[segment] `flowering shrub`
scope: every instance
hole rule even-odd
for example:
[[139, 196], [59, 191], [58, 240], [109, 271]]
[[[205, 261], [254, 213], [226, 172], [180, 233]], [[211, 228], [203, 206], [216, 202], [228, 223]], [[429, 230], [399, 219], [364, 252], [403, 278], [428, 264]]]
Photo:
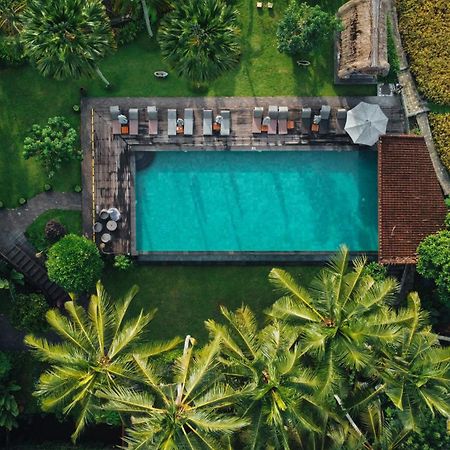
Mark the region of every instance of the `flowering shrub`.
[[450, 103], [450, 26], [450, 10], [448, 0], [397, 0], [397, 5], [399, 16], [399, 24], [403, 45], [409, 57], [411, 70], [416, 78], [419, 88], [428, 99], [441, 104]]
[[430, 114], [429, 117], [434, 141], [438, 152], [440, 156], [441, 160], [447, 169], [450, 170], [450, 114]]

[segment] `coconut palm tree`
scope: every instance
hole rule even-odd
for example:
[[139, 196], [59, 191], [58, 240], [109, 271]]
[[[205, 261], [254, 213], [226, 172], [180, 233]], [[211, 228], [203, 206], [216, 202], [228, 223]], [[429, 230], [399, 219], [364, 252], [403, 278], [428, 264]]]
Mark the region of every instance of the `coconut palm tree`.
[[62, 410], [64, 414], [74, 413], [77, 418], [76, 429], [72, 437], [75, 441], [99, 404], [96, 391], [106, 386], [115, 387], [139, 380], [133, 370], [134, 355], [139, 354], [141, 358], [147, 358], [171, 349], [181, 341], [177, 338], [167, 342], [156, 343], [144, 341], [144, 332], [155, 314], [155, 310], [145, 313], [141, 312], [134, 318], [126, 319], [129, 307], [138, 290], [135, 285], [125, 296], [122, 301], [112, 302], [101, 284], [97, 283], [96, 296], [92, 294], [87, 313], [82, 307], [71, 301], [65, 303], [67, 316], [54, 309], [47, 312], [47, 320], [53, 330], [61, 337], [61, 342], [56, 343], [31, 335], [25, 336], [25, 343], [29, 346], [39, 359], [50, 364], [50, 368], [41, 375], [35, 394], [40, 400], [44, 410]]
[[179, 74], [197, 84], [201, 84], [213, 79], [225, 71], [230, 69], [238, 62], [240, 53], [239, 32], [237, 21], [237, 12], [223, 0], [188, 0], [175, 3], [174, 10], [165, 16], [161, 23], [158, 36], [158, 40], [163, 55]]
[[143, 358], [136, 356], [134, 358], [136, 369], [146, 390], [115, 386], [109, 389], [103, 390], [102, 396], [110, 400], [106, 407], [123, 414], [131, 415], [133, 425], [127, 432], [126, 441], [130, 449], [176, 450], [174, 449], [217, 450], [224, 448], [224, 441], [235, 431], [247, 425], [247, 421], [231, 414], [230, 409], [241, 393], [223, 382], [223, 376], [217, 371], [218, 365], [219, 340], [213, 341], [197, 352], [193, 352], [194, 340], [187, 336], [183, 354], [174, 364], [174, 379], [167, 383], [158, 371], [157, 367]]
[[280, 269], [273, 269], [269, 276], [271, 281], [284, 294], [268, 311], [269, 316], [284, 321], [298, 328], [299, 345], [305, 354], [314, 359], [327, 381], [322, 388], [323, 394], [339, 390], [339, 382], [348, 379], [350, 373], [372, 372], [375, 365], [375, 349], [391, 344], [400, 338], [401, 325], [413, 319], [409, 312], [399, 316], [389, 306], [397, 289], [397, 282], [390, 278], [376, 282], [371, 276], [364, 273], [365, 259], [361, 257], [354, 260], [352, 270], [348, 270], [349, 256], [348, 250], [344, 245], [331, 260], [329, 266], [321, 272], [313, 282], [309, 290], [296, 283], [290, 274]]
[[332, 414], [327, 418], [327, 405], [314, 396], [323, 381], [299, 362], [302, 352], [301, 347], [296, 344], [297, 334], [293, 328], [276, 321], [259, 330], [256, 319], [248, 307], [243, 306], [234, 313], [229, 311], [225, 307], [221, 307], [221, 311], [227, 322], [224, 326], [212, 320], [207, 321], [206, 325], [212, 336], [222, 342], [223, 349], [221, 359], [226, 368], [226, 376], [230, 383], [247, 386], [248, 395], [239, 403], [242, 416], [251, 418], [251, 426], [243, 432], [243, 439], [248, 449], [289, 449], [291, 445], [305, 445], [310, 439], [310, 434], [319, 433], [324, 420], [333, 419]]
[[429, 409], [434, 416], [436, 412], [450, 418], [450, 347], [441, 347], [428, 322], [428, 314], [421, 309], [418, 294], [414, 292], [409, 294], [407, 311], [415, 318], [407, 326], [402, 329], [402, 339], [395, 345], [383, 348], [384, 355], [379, 364], [379, 370], [383, 383], [379, 388], [383, 390], [395, 406], [402, 411], [401, 417], [406, 426], [414, 430], [420, 429], [420, 421], [424, 412]]
[[27, 5], [28, 0], [0, 0], [0, 29], [6, 34], [11, 35], [19, 33], [20, 29], [20, 15]]
[[100, 0], [49, 0], [44, 2], [37, 0], [29, 0], [29, 4], [22, 16], [22, 27], [21, 38], [26, 54], [44, 76], [50, 76], [58, 79], [75, 78], [96, 73], [106, 85], [110, 84], [98, 67], [98, 61], [111, 51], [113, 46], [113, 36], [108, 18], [104, 6]]

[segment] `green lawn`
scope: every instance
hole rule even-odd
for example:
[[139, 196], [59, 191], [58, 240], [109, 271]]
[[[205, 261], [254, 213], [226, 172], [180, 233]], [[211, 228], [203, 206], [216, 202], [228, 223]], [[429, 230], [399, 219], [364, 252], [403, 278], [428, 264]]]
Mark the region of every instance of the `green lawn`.
[[[79, 89], [82, 85], [90, 96], [186, 96], [209, 95], [213, 96], [292, 95], [312, 96], [335, 95], [367, 95], [375, 93], [375, 88], [366, 86], [334, 86], [332, 77], [333, 63], [332, 39], [320, 46], [310, 56], [304, 55], [312, 64], [307, 68], [298, 68], [293, 59], [278, 52], [276, 48], [276, 27], [288, 0], [277, 0], [271, 13], [266, 9], [258, 12], [255, 0], [238, 0], [236, 4], [241, 14], [243, 51], [241, 64], [234, 70], [225, 74], [203, 90], [196, 90], [187, 82], [176, 75], [163, 61], [155, 40], [151, 40], [144, 34], [131, 44], [120, 49], [100, 63], [102, 70], [115, 87], [108, 92], [98, 79], [90, 79], [57, 81], [41, 77], [33, 68], [27, 65], [19, 68], [0, 68], [0, 143], [0, 199], [7, 207], [15, 207], [19, 198], [23, 196], [29, 198], [42, 190], [47, 178], [35, 161], [26, 161], [21, 157], [23, 138], [33, 123], [45, 123], [49, 116], [60, 115], [67, 116], [74, 126], [79, 127], [79, 116], [72, 111], [72, 105], [79, 101]], [[79, 163], [73, 163], [60, 171], [51, 182], [55, 189], [62, 191], [72, 190], [80, 181]], [[318, 3], [332, 11], [336, 10], [345, 0], [310, 1], [310, 3]], [[153, 71], [166, 69], [171, 73], [166, 81], [153, 78]]]
[[[205, 339], [207, 334], [202, 323], [208, 318], [220, 318], [219, 305], [224, 305], [231, 309], [236, 309], [244, 303], [249, 305], [262, 321], [264, 316], [263, 311], [279, 297], [279, 293], [275, 292], [267, 277], [272, 266], [226, 266], [206, 267], [184, 266], [138, 266], [125, 273], [109, 267], [105, 272], [103, 280], [113, 298], [121, 296], [135, 283], [140, 287], [140, 291], [134, 302], [134, 312], [158, 307], [158, 313], [151, 325], [151, 336], [157, 339], [189, 334], [199, 339]], [[316, 266], [294, 266], [286, 269], [299, 280], [307, 285], [320, 268]]]
[[49, 210], [39, 216], [35, 220], [27, 229], [25, 233], [27, 237], [37, 250], [41, 251], [49, 247], [49, 243], [45, 237], [45, 232], [44, 232], [46, 223], [50, 220], [55, 220], [62, 224], [66, 229], [67, 232], [81, 235], [82, 229], [82, 220], [80, 211], [61, 210], [53, 209], [54, 210]]

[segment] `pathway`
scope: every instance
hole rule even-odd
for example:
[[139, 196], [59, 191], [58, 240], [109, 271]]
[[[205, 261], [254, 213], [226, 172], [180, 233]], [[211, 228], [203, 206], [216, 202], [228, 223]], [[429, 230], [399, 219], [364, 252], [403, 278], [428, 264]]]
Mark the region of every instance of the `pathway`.
[[448, 173], [442, 163], [436, 150], [432, 136], [427, 114], [429, 109], [424, 101], [419, 94], [414, 80], [409, 68], [407, 58], [403, 48], [398, 26], [397, 13], [395, 6], [395, 1], [390, 0], [390, 16], [393, 29], [393, 34], [400, 65], [400, 71], [398, 75], [399, 82], [403, 86], [402, 93], [402, 99], [407, 117], [415, 117], [421, 132], [424, 137], [436, 175], [443, 191], [446, 196], [450, 195], [450, 178]]

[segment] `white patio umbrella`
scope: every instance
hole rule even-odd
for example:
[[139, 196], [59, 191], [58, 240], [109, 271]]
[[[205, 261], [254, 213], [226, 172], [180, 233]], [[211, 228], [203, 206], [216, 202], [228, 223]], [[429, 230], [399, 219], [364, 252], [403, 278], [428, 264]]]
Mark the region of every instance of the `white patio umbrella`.
[[385, 134], [388, 120], [378, 104], [369, 104], [361, 101], [356, 107], [348, 111], [346, 123], [344, 129], [351, 137], [354, 143], [370, 146], [374, 145], [377, 141], [380, 135]]

